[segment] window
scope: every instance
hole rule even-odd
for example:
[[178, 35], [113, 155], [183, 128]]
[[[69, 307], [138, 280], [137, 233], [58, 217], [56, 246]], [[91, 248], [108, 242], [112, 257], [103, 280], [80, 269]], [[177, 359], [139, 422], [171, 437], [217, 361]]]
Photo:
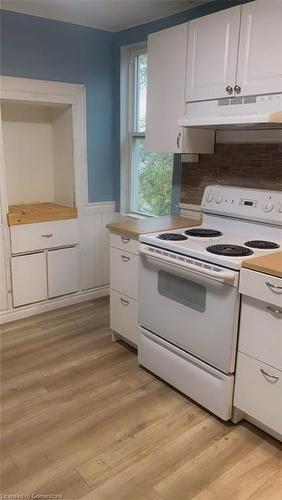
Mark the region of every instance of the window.
[[125, 58], [129, 69], [128, 78], [127, 92], [121, 102], [123, 116], [127, 105], [127, 123], [124, 129], [123, 139], [128, 147], [122, 148], [122, 159], [124, 176], [128, 176], [122, 183], [122, 194], [124, 199], [122, 205], [123, 211], [150, 216], [168, 215], [171, 210], [173, 164], [173, 154], [148, 153], [144, 151], [146, 112], [147, 70], [147, 54], [146, 49], [125, 49]]

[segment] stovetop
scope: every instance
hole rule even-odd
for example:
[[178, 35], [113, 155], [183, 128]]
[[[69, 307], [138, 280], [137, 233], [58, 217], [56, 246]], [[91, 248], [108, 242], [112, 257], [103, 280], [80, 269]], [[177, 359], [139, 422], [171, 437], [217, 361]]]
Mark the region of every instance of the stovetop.
[[[231, 219], [216, 215], [204, 214], [202, 224], [198, 227], [178, 229], [159, 233], [148, 234], [140, 236], [140, 241], [161, 248], [196, 258], [232, 269], [238, 270], [242, 267], [242, 262], [248, 259], [269, 254], [278, 251], [282, 249], [281, 232], [281, 228], [275, 226], [262, 224], [258, 222]], [[262, 241], [270, 242], [275, 245], [267, 245], [275, 248], [255, 248], [254, 241], [259, 247], [263, 246]], [[173, 235], [172, 238], [177, 234], [181, 235], [178, 240], [162, 239], [164, 234]], [[219, 232], [220, 236], [210, 236], [214, 231]], [[227, 255], [222, 255], [222, 251], [225, 248]], [[203, 235], [196, 234], [198, 228]]]

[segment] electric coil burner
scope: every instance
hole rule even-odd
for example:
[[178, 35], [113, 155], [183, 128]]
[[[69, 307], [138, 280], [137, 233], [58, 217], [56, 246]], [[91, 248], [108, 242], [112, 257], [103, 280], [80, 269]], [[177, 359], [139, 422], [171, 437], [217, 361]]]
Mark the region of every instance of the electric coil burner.
[[207, 251], [213, 254], [232, 257], [239, 257], [251, 255], [253, 254], [253, 251], [248, 248], [236, 245], [220, 244], [218, 245], [214, 245], [207, 247]]
[[261, 249], [270, 250], [279, 248], [280, 246], [276, 243], [270, 241], [258, 240], [253, 240], [245, 242], [245, 245], [248, 247], [256, 249]]
[[222, 236], [223, 233], [217, 230], [202, 228], [193, 228], [195, 229], [190, 229], [185, 231], [185, 234], [190, 236], [207, 238], [214, 237]]
[[163, 234], [158, 235], [158, 238], [162, 240], [175, 241], [180, 241], [189, 239], [185, 235], [177, 233], [165, 233]]

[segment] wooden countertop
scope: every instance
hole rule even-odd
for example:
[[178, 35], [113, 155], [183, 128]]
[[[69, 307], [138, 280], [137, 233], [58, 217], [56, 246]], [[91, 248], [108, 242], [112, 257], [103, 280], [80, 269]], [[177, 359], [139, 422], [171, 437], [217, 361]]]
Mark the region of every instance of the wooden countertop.
[[40, 203], [36, 204], [31, 204], [13, 205], [9, 206], [9, 212], [7, 215], [9, 225], [15, 225], [49, 221], [69, 219], [77, 217], [77, 209], [74, 207], [69, 207], [61, 205], [54, 203]]
[[201, 224], [201, 221], [184, 217], [176, 216], [161, 216], [163, 217], [141, 219], [127, 220], [115, 223], [111, 223], [107, 224], [107, 228], [112, 232], [120, 234], [124, 234], [131, 237], [131, 238], [138, 239], [139, 235], [142, 234], [181, 228], [197, 226]]
[[243, 267], [260, 272], [282, 278], [282, 251], [277, 252], [247, 260], [243, 262]]

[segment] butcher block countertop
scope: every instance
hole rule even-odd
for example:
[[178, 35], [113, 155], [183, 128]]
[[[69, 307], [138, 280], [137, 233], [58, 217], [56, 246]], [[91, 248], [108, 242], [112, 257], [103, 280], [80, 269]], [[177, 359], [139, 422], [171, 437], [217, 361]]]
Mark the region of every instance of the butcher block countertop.
[[260, 272], [282, 278], [282, 251], [276, 252], [271, 254], [255, 258], [243, 262], [243, 267]]
[[29, 204], [13, 205], [9, 206], [8, 223], [11, 227], [11, 225], [27, 224], [31, 223], [51, 221], [69, 219], [73, 218], [77, 218], [77, 209], [74, 207], [69, 207], [61, 205], [54, 203], [40, 203], [36, 204]]
[[138, 239], [139, 235], [143, 234], [182, 228], [197, 226], [201, 224], [201, 220], [191, 219], [186, 217], [174, 216], [163, 216], [161, 217], [129, 220], [129, 218], [123, 221], [115, 223], [111, 223], [107, 224], [107, 228], [111, 231], [115, 233], [122, 234], [129, 236], [134, 239]]

